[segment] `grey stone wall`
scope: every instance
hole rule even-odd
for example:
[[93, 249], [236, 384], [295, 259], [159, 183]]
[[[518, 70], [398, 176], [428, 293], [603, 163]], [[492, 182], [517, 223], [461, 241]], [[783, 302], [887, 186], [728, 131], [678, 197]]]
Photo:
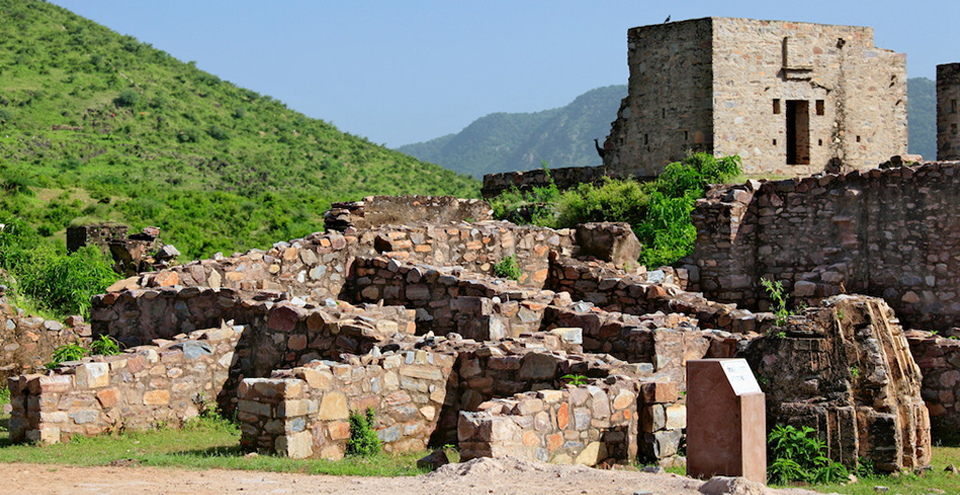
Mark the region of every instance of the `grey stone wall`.
[[882, 296], [907, 326], [942, 330], [960, 324], [960, 296], [955, 289], [960, 282], [960, 271], [952, 258], [960, 249], [960, 220], [955, 213], [960, 204], [960, 164], [928, 162], [920, 166], [853, 172], [771, 182], [751, 182], [734, 186], [719, 186], [709, 191], [706, 198], [699, 201], [692, 217], [698, 233], [693, 256], [699, 275], [699, 288], [709, 300], [738, 303], [741, 307], [766, 309], [769, 305], [760, 282], [762, 278], [782, 282], [789, 295], [814, 306], [823, 298], [843, 292]]
[[[741, 156], [746, 172], [804, 175], [822, 170], [834, 160], [850, 168], [868, 168], [907, 151], [905, 55], [874, 47], [872, 28], [714, 17], [631, 29], [628, 33], [629, 96], [624, 100], [608, 139], [612, 147], [603, 164], [620, 175], [657, 175], [667, 163], [680, 160], [688, 150]], [[795, 159], [788, 158], [788, 121], [795, 121], [803, 132]], [[791, 117], [795, 107], [798, 117]]]
[[960, 107], [960, 63], [937, 65], [937, 160], [960, 160]]

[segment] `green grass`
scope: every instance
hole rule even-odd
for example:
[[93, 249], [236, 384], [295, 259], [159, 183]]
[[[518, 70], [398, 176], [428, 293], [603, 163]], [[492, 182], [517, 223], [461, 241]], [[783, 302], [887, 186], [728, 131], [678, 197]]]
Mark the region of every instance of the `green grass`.
[[169, 467], [192, 469], [223, 469], [361, 476], [409, 476], [425, 473], [415, 465], [417, 460], [427, 452], [412, 452], [395, 455], [382, 453], [371, 457], [347, 457], [339, 461], [316, 459], [299, 460], [265, 455], [246, 457], [239, 447], [240, 434], [236, 426], [222, 420], [212, 419], [195, 420], [182, 429], [164, 429], [85, 438], [77, 437], [71, 442], [47, 446], [29, 445], [11, 445], [7, 430], [9, 415], [3, 415], [0, 419], [0, 462], [15, 462], [85, 466], [107, 465], [115, 461], [134, 462], [144, 466]]
[[933, 457], [930, 470], [920, 475], [910, 473], [901, 475], [897, 477], [883, 476], [861, 478], [857, 484], [840, 485], [834, 484], [813, 486], [808, 488], [821, 492], [859, 495], [876, 494], [874, 486], [884, 486], [889, 487], [889, 494], [912, 495], [922, 495], [943, 493], [952, 494], [960, 493], [960, 477], [944, 472], [944, 468], [948, 465], [960, 466], [960, 443], [947, 446], [933, 447]]

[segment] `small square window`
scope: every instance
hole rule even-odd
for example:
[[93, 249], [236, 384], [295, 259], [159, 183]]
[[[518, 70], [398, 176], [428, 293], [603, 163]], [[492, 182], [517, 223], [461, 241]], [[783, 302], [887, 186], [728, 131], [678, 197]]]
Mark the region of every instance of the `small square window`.
[[774, 99], [773, 102], [773, 114], [780, 114], [781, 112], [781, 103], [780, 99]]
[[777, 144], [777, 139], [773, 139], [772, 141], [772, 145], [776, 146]]
[[825, 104], [824, 100], [816, 100], [815, 106], [816, 108], [816, 114], [822, 117], [825, 113]]
[[856, 142], [861, 142], [861, 136], [857, 135], [856, 138]]
[[958, 111], [958, 102], [955, 98], [954, 100], [951, 100], [951, 113], [957, 113]]

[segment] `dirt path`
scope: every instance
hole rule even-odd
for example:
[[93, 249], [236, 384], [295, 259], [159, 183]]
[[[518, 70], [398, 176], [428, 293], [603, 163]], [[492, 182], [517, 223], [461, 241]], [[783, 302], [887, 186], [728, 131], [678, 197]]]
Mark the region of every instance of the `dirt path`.
[[[214, 470], [198, 471], [145, 467], [80, 467], [33, 464], [0, 464], [0, 494], [129, 495], [199, 495], [233, 493], [270, 494], [370, 494], [379, 495], [514, 494], [518, 495], [593, 494], [632, 494], [647, 491], [653, 494], [699, 495], [702, 482], [670, 474], [659, 475], [627, 471], [607, 471], [580, 467], [537, 464], [507, 459], [482, 459], [469, 463], [446, 466], [430, 474], [414, 477], [379, 478], [375, 477], [346, 477], [242, 471]], [[811, 494], [815, 492], [796, 490], [764, 490], [771, 494]]]

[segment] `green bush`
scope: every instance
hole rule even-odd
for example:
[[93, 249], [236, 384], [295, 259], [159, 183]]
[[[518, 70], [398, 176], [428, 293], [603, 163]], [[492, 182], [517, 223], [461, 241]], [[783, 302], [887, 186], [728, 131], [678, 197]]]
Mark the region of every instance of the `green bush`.
[[548, 186], [536, 186], [527, 192], [522, 192], [514, 186], [511, 190], [503, 192], [500, 196], [491, 200], [491, 206], [494, 218], [500, 220], [505, 220], [520, 224], [528, 223], [541, 226], [552, 227], [556, 226], [556, 213], [553, 206], [559, 201], [561, 194], [550, 174], [546, 163], [542, 161], [542, 166], [548, 180]]
[[634, 180], [624, 180], [605, 178], [599, 186], [590, 183], [582, 184], [574, 190], [565, 192], [560, 198], [558, 207], [559, 211], [558, 226], [571, 227], [581, 223], [610, 221], [615, 222], [626, 222], [634, 226], [639, 225], [645, 217], [649, 200], [648, 194], [643, 185]]
[[116, 355], [121, 353], [119, 342], [114, 338], [104, 334], [97, 339], [94, 339], [90, 346], [90, 353], [94, 355]]
[[121, 91], [118, 96], [114, 99], [114, 103], [118, 106], [123, 107], [134, 107], [138, 103], [140, 98], [140, 94], [136, 91], [132, 89], [126, 89]]
[[831, 460], [824, 455], [826, 445], [824, 441], [810, 434], [815, 432], [812, 428], [804, 426], [799, 429], [788, 425], [776, 425], [768, 436], [768, 479], [770, 483], [784, 485], [797, 481], [813, 483], [832, 483], [847, 480], [849, 473], [843, 465]]
[[71, 361], [78, 361], [88, 354], [88, 350], [76, 343], [70, 343], [56, 348], [53, 353], [51, 361], [45, 365], [47, 369], [56, 369], [62, 362]]
[[373, 427], [375, 419], [375, 414], [373, 408], [368, 408], [364, 414], [357, 411], [351, 411], [349, 415], [350, 429], [350, 437], [347, 443], [346, 450], [347, 455], [351, 455], [365, 457], [373, 456], [379, 453], [381, 449], [381, 443]]
[[182, 143], [195, 143], [200, 140], [201, 132], [195, 128], [191, 127], [183, 130], [178, 133], [177, 136], [178, 141]]
[[0, 108], [0, 121], [10, 121], [13, 117], [13, 113], [9, 110], [5, 108]]
[[522, 275], [522, 271], [516, 258], [515, 255], [511, 255], [504, 258], [497, 264], [493, 268], [494, 275], [501, 278], [506, 278], [520, 282], [519, 281]]

